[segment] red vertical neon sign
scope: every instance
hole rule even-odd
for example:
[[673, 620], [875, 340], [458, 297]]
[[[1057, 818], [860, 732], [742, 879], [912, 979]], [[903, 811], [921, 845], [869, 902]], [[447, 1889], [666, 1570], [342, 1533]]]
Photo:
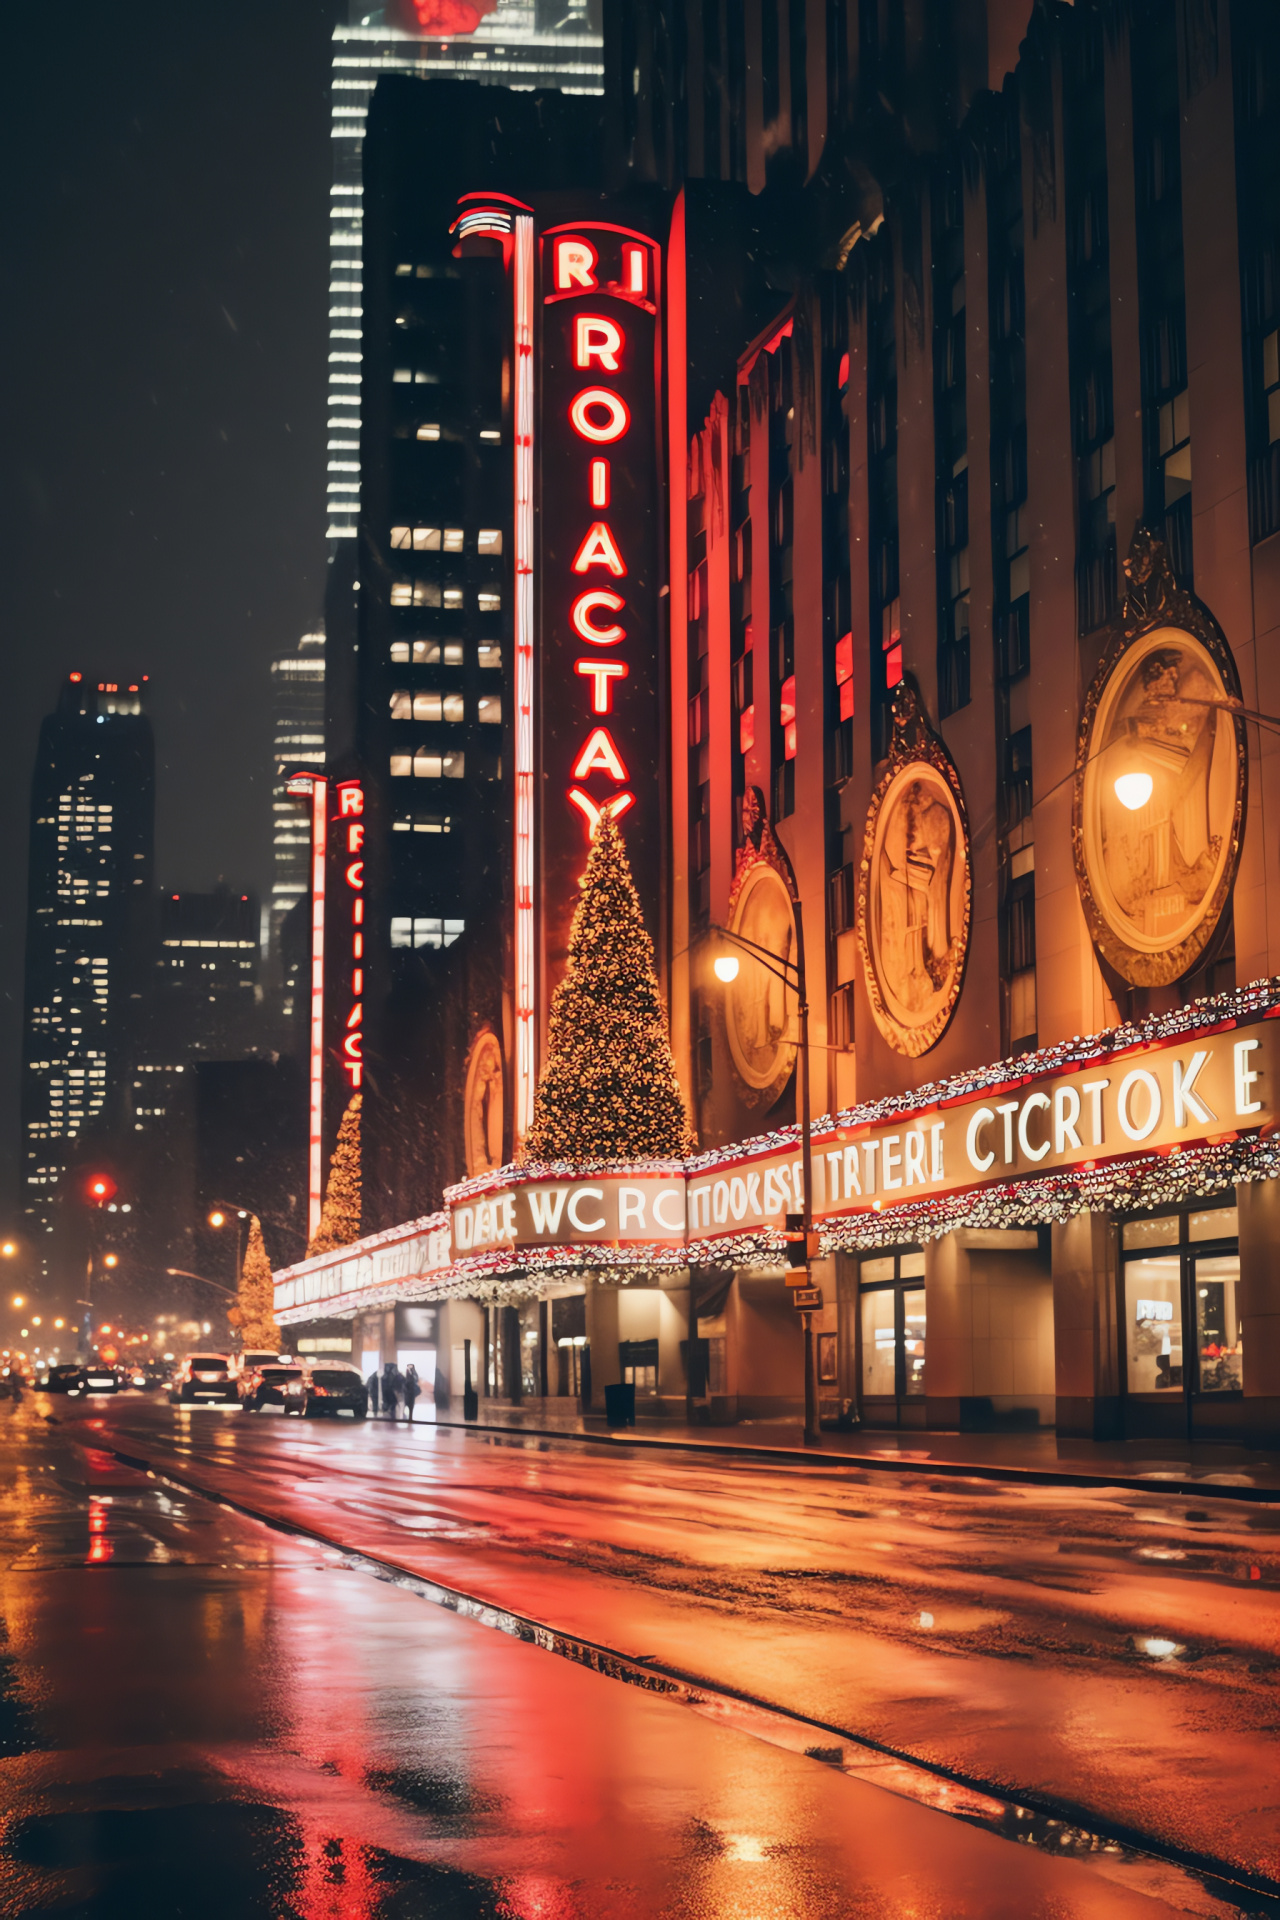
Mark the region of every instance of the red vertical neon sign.
[[340, 1048], [340, 1065], [352, 1092], [361, 1090], [363, 1080], [363, 1008], [365, 969], [364, 942], [364, 793], [359, 781], [349, 780], [337, 784], [337, 829], [342, 860], [342, 876], [349, 909], [349, 998]]
[[311, 793], [311, 915], [309, 1069], [308, 1240], [318, 1231], [323, 1203], [323, 1130], [325, 899], [327, 840], [327, 784], [325, 775], [301, 771], [290, 778], [287, 791], [299, 797]]

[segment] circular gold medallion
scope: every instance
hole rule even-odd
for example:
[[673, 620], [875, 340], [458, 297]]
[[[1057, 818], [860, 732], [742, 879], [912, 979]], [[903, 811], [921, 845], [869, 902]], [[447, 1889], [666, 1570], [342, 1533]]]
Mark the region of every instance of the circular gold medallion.
[[[760, 1104], [769, 1104], [781, 1092], [792, 1072], [798, 1040], [798, 1005], [796, 993], [741, 948], [732, 949], [740, 963], [738, 975], [725, 994], [726, 1035], [735, 1072]], [[796, 955], [795, 921], [785, 880], [772, 865], [762, 861], [749, 869], [733, 904], [730, 930], [785, 962], [794, 963]]]
[[1164, 985], [1191, 971], [1209, 943], [1229, 895], [1239, 855], [1245, 783], [1243, 726], [1227, 708], [1236, 690], [1224, 671], [1224, 644], [1171, 625], [1156, 625], [1104, 661], [1090, 693], [1082, 725], [1076, 777], [1074, 845], [1082, 902], [1098, 950], [1133, 985]]
[[468, 1177], [497, 1168], [502, 1164], [503, 1134], [503, 1070], [500, 1044], [493, 1030], [486, 1029], [475, 1038], [468, 1060], [464, 1098], [465, 1158]]
[[936, 1044], [949, 1021], [959, 995], [967, 949], [970, 912], [970, 879], [967, 828], [953, 768], [933, 755], [892, 765], [874, 793], [865, 838], [859, 904], [859, 933], [869, 997], [878, 1027], [896, 1050], [914, 1058]]

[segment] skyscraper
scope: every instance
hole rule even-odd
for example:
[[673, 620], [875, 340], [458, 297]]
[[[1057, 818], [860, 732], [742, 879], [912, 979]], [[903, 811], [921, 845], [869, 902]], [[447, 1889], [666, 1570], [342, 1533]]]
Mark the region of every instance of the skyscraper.
[[305, 813], [286, 791], [287, 770], [303, 765], [323, 766], [325, 758], [325, 634], [322, 629], [303, 634], [294, 652], [271, 661], [273, 712], [272, 828], [274, 872], [269, 913], [271, 950], [278, 960], [280, 928], [287, 913], [307, 893], [309, 834]]
[[386, 0], [382, 6], [351, 0], [348, 23], [334, 28], [332, 135], [334, 143], [331, 232], [327, 514], [329, 541], [356, 537], [360, 500], [360, 411], [362, 315], [362, 160], [367, 109], [379, 76], [396, 72], [436, 79], [464, 79], [525, 90], [548, 88], [568, 93], [597, 94], [603, 91], [603, 52], [598, 0], [462, 0]]
[[46, 1277], [50, 1272], [57, 1216], [73, 1166], [88, 1144], [119, 1125], [132, 1035], [143, 985], [154, 848], [154, 747], [150, 721], [142, 711], [143, 682], [88, 682], [76, 671], [63, 684], [56, 710], [42, 724], [33, 784], [26, 949], [22, 1094], [22, 1189], [24, 1214]]

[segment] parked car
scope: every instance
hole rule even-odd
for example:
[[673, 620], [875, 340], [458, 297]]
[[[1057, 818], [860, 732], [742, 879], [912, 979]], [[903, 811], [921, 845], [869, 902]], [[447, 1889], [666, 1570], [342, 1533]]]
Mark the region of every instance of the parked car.
[[79, 1363], [59, 1363], [49, 1367], [47, 1375], [41, 1384], [44, 1390], [53, 1393], [74, 1393], [82, 1391], [84, 1387], [83, 1370]]
[[242, 1380], [260, 1367], [269, 1366], [287, 1360], [278, 1351], [248, 1350], [231, 1356], [231, 1370], [238, 1380]]
[[368, 1395], [363, 1381], [356, 1367], [327, 1361], [319, 1364], [304, 1364], [297, 1370], [299, 1377], [288, 1384], [285, 1396], [285, 1411], [307, 1417], [336, 1416], [343, 1410], [349, 1411], [355, 1419], [365, 1419], [368, 1408]]
[[119, 1391], [120, 1382], [119, 1377], [113, 1368], [100, 1361], [92, 1360], [86, 1364], [83, 1373], [83, 1390], [87, 1393], [115, 1393]]
[[189, 1404], [214, 1401], [238, 1403], [237, 1383], [232, 1375], [228, 1356], [219, 1354], [192, 1354], [181, 1364], [173, 1378], [169, 1396], [171, 1404]]
[[290, 1387], [300, 1379], [301, 1369], [295, 1364], [282, 1364], [273, 1357], [270, 1361], [241, 1373], [239, 1380], [240, 1403], [246, 1412], [261, 1412], [269, 1406], [286, 1406], [286, 1395]]

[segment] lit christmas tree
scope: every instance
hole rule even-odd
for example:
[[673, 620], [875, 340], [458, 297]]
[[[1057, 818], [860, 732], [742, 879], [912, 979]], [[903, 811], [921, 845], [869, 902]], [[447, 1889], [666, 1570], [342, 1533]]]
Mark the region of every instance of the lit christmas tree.
[[354, 1093], [345, 1111], [332, 1157], [320, 1222], [307, 1250], [307, 1257], [329, 1252], [351, 1243], [360, 1237], [362, 1216], [361, 1149], [361, 1093]]
[[567, 970], [552, 1000], [548, 1056], [537, 1091], [533, 1123], [523, 1149], [528, 1161], [618, 1161], [682, 1157], [694, 1143], [678, 1082], [668, 1036], [667, 1016], [653, 962], [653, 952], [617, 820], [606, 812], [594, 832], [571, 928]]
[[279, 1348], [280, 1334], [275, 1320], [272, 1270], [258, 1217], [252, 1214], [235, 1304], [228, 1310], [228, 1320], [239, 1330], [242, 1348], [274, 1351]]

